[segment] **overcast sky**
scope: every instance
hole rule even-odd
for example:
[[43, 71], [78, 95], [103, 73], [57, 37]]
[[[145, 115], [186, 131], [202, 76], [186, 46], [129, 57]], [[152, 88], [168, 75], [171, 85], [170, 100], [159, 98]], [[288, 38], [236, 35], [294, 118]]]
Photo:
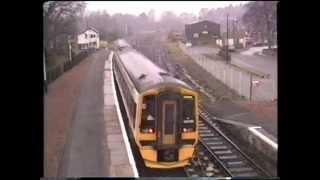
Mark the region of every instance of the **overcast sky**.
[[87, 5], [86, 11], [90, 11], [105, 10], [110, 14], [119, 13], [125, 14], [126, 13], [131, 14], [138, 15], [143, 12], [147, 12], [152, 9], [155, 10], [156, 15], [156, 19], [158, 19], [162, 12], [167, 10], [172, 11], [177, 15], [183, 12], [188, 12], [193, 14], [198, 15], [201, 8], [206, 8], [210, 9], [215, 8], [229, 6], [230, 4], [235, 5], [244, 4], [249, 1], [104, 1], [106, 2], [100, 1], [86, 1]]

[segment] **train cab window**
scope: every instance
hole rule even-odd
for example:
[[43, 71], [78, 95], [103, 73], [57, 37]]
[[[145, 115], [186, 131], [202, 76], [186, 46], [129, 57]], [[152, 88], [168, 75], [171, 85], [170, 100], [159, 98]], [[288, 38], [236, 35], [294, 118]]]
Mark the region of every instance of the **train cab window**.
[[194, 97], [192, 96], [184, 96], [183, 99], [183, 111], [182, 116], [183, 120], [182, 124], [183, 124], [182, 128], [183, 132], [187, 132], [194, 131], [195, 129], [195, 116], [194, 101]]
[[183, 103], [183, 117], [186, 119], [192, 119], [194, 115], [194, 100], [192, 96], [184, 96]]
[[155, 97], [156, 96], [145, 96], [143, 100], [142, 109], [141, 129], [141, 132], [146, 133], [152, 133], [154, 132], [156, 116], [155, 115], [156, 109], [155, 104], [156, 106]]

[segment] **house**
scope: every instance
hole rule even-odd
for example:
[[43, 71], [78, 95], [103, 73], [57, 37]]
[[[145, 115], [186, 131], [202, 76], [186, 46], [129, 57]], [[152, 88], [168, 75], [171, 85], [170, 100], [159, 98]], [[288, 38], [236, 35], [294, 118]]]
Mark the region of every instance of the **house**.
[[203, 21], [198, 22], [191, 24], [186, 24], [185, 27], [185, 33], [187, 40], [193, 44], [201, 44], [213, 42], [214, 44], [216, 41], [220, 36], [220, 24], [219, 24], [206, 20]]
[[94, 49], [98, 49], [100, 46], [99, 32], [94, 28], [90, 27], [88, 28], [81, 32], [83, 33], [78, 34], [77, 39], [77, 43], [80, 50]]

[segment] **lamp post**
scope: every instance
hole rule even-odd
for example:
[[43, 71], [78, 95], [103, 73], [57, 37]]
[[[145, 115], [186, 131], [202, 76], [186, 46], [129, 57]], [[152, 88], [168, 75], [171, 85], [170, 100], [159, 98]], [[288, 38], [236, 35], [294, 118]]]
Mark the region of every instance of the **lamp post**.
[[47, 92], [47, 80], [46, 73], [47, 75], [46, 66], [46, 49], [44, 46], [43, 55], [43, 65], [44, 79], [44, 90], [46, 94]]
[[229, 61], [228, 54], [229, 56], [228, 51], [228, 46], [229, 42], [228, 35], [228, 18], [229, 14], [227, 14], [227, 33], [226, 37], [227, 35], [226, 49], [226, 62], [229, 63]]
[[71, 48], [72, 48], [71, 45], [71, 39], [69, 35], [68, 37], [68, 41], [69, 55], [69, 61], [71, 62], [72, 61]]

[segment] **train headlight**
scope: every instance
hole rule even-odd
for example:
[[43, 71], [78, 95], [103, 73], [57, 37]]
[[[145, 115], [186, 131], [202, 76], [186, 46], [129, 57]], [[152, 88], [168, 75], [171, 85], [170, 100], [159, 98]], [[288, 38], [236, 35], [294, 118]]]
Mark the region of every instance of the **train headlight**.
[[154, 131], [155, 133], [154, 128], [144, 128], [140, 131], [142, 131], [142, 133], [154, 133]]
[[153, 129], [151, 128], [149, 128], [148, 131], [149, 133], [153, 133]]
[[194, 128], [184, 128], [183, 127], [182, 132], [194, 132]]

